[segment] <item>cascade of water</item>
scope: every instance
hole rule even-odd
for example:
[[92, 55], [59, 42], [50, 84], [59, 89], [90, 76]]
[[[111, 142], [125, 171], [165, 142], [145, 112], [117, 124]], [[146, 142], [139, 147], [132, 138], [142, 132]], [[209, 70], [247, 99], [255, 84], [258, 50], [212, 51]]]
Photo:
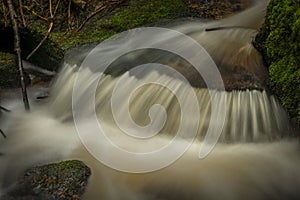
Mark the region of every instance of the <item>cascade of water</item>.
[[[270, 141], [287, 136], [290, 132], [288, 118], [285, 112], [277, 101], [273, 96], [269, 96], [265, 91], [250, 90], [244, 91], [234, 91], [228, 92], [215, 90], [211, 93], [218, 99], [227, 98], [225, 127], [224, 128], [220, 140], [224, 142], [237, 142], [242, 141], [246, 142], [265, 141]], [[137, 124], [145, 126], [150, 123], [148, 112], [153, 105], [158, 104], [163, 106], [166, 110], [168, 117], [164, 127], [160, 132], [162, 134], [172, 135], [176, 134], [181, 118], [180, 106], [175, 95], [166, 88], [154, 84], [150, 84], [135, 91], [130, 98], [130, 113], [132, 118]], [[69, 80], [56, 88], [59, 88], [53, 96], [49, 103], [51, 108], [50, 110], [55, 118], [65, 121], [72, 119], [72, 108], [71, 101], [73, 80], [76, 76], [71, 68], [66, 68], [64, 73], [57, 82], [58, 85], [63, 80]], [[111, 97], [114, 89], [119, 79], [108, 75], [99, 82], [99, 88], [96, 95], [96, 111], [104, 117], [101, 119], [112, 126], [116, 126], [111, 109]], [[161, 75], [159, 72], [153, 71], [143, 76], [142, 80], [130, 75], [129, 73], [124, 73], [122, 83], [124, 88], [131, 88], [143, 81], [147, 79], [154, 80], [160, 79], [169, 85], [172, 85], [185, 96], [186, 103], [193, 102], [188, 98], [193, 98], [184, 93], [190, 85], [176, 79], [168, 77], [167, 75]], [[198, 135], [201, 140], [205, 135], [210, 121], [215, 119], [210, 119], [211, 97], [207, 89], [194, 88], [200, 108], [200, 121], [198, 131]], [[125, 99], [120, 99], [117, 105], [118, 114], [123, 119], [122, 123], [126, 126], [127, 106]], [[194, 116], [189, 116], [190, 118], [183, 119], [185, 124], [188, 124]], [[86, 85], [86, 93], [90, 85]], [[84, 92], [81, 96], [86, 96]], [[83, 110], [88, 108], [82, 108]], [[158, 121], [163, 119], [157, 119]]]

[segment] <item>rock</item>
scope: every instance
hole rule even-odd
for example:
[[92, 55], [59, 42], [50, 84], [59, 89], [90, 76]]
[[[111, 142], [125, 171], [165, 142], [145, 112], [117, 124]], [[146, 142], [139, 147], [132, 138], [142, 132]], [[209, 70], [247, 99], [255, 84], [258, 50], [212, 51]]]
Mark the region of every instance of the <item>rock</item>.
[[300, 44], [300, 10], [299, 1], [295, 0], [287, 0], [281, 1], [275, 0], [271, 0], [267, 10], [266, 20], [264, 24], [256, 38], [254, 43], [256, 48], [261, 52], [268, 66], [269, 74], [270, 78], [268, 84], [271, 90], [279, 99], [291, 118], [292, 118], [300, 124]]
[[[64, 54], [64, 52], [58, 44], [49, 39], [47, 39], [31, 58], [28, 61], [38, 66], [42, 66], [43, 68], [51, 71], [55, 70], [59, 67]], [[44, 35], [36, 30], [32, 30], [24, 28], [20, 28], [20, 32], [22, 59], [26, 61], [26, 58], [36, 47], [44, 37]], [[0, 51], [9, 53], [14, 55], [14, 44], [12, 28], [3, 26], [0, 22], [0, 38], [6, 38], [0, 41]]]
[[3, 200], [79, 200], [83, 194], [85, 190], [91, 171], [83, 162], [75, 160], [71, 160], [69, 161], [65, 161], [58, 163], [52, 164], [31, 168], [26, 171], [24, 176], [18, 182], [14, 189], [9, 192], [5, 196], [0, 199]]

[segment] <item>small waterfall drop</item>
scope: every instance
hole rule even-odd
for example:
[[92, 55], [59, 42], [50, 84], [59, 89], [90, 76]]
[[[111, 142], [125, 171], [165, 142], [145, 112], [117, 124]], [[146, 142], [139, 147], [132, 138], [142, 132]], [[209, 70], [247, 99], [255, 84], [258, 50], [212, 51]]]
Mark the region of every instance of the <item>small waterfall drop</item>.
[[[289, 135], [291, 131], [289, 127], [289, 121], [285, 112], [279, 103], [274, 97], [269, 95], [264, 91], [251, 90], [241, 91], [234, 91], [228, 92], [215, 90], [211, 93], [217, 98], [227, 98], [225, 127], [223, 129], [220, 141], [229, 143], [234, 142], [253, 142], [277, 140]], [[134, 92], [130, 99], [130, 112], [131, 116], [136, 123], [140, 125], [145, 125], [149, 124], [149, 119], [148, 112], [155, 103], [161, 105], [166, 109], [168, 117], [164, 127], [159, 133], [164, 134], [171, 135], [176, 133], [180, 122], [180, 107], [175, 95], [165, 88], [154, 85], [149, 85], [141, 88]], [[68, 80], [68, 82], [64, 81], [64, 85], [59, 85], [52, 98], [49, 103], [50, 109], [54, 117], [63, 121], [70, 121], [72, 118], [72, 107], [71, 102], [73, 79], [77, 76], [71, 67], [67, 67], [57, 81], [58, 85], [64, 80]], [[102, 120], [112, 126], [116, 126], [112, 115], [111, 106], [111, 97], [116, 84], [119, 79], [107, 74], [99, 84], [101, 86], [96, 95], [96, 111], [104, 116]], [[200, 121], [198, 131], [198, 137], [201, 141], [205, 135], [211, 119], [211, 97], [207, 89], [194, 88], [200, 107]], [[168, 84], [173, 85], [181, 91], [185, 91], [191, 86], [179, 80], [162, 75], [155, 71], [146, 74], [146, 76], [142, 75], [144, 80], [150, 77], [151, 80], [161, 79]], [[130, 75], [129, 73], [124, 73], [122, 83], [125, 88], [129, 88], [139, 85], [140, 79]], [[120, 100], [119, 104], [118, 113], [123, 119], [126, 118], [125, 100]], [[189, 123], [194, 116], [190, 116], [182, 123]], [[188, 102], [190, 96], [186, 95], [186, 101]], [[82, 96], [86, 96], [83, 92]]]

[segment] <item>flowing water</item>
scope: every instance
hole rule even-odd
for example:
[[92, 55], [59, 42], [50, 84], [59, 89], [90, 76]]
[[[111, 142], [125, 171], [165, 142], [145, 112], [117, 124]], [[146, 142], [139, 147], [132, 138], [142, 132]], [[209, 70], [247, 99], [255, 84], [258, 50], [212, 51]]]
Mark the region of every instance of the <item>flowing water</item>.
[[[238, 90], [224, 91], [216, 89], [208, 90], [200, 83], [192, 83], [193, 87], [178, 76], [173, 76], [156, 69], [141, 70], [134, 74], [122, 70], [116, 73], [120, 69], [112, 67], [112, 72], [104, 74], [95, 93], [95, 110], [106, 136], [116, 145], [127, 151], [143, 153], [156, 150], [168, 145], [170, 141], [183, 126], [183, 131], [178, 140], [178, 147], [193, 136], [191, 127], [198, 121], [196, 136], [189, 148], [180, 159], [163, 169], [146, 173], [126, 173], [107, 167], [90, 154], [81, 142], [82, 136], [78, 137], [72, 111], [72, 95], [74, 82], [78, 73], [85, 80], [84, 89], [80, 94], [84, 103], [91, 88], [93, 70], [88, 68], [78, 72], [79, 64], [89, 51], [81, 49], [69, 55], [50, 91], [50, 97], [46, 101], [36, 102], [32, 93], [32, 112], [25, 113], [20, 102], [11, 99], [5, 105], [14, 111], [4, 116], [0, 124], [7, 135], [7, 139], [1, 141], [0, 152], [0, 179], [2, 183], [2, 194], [13, 184], [18, 176], [28, 167], [69, 159], [78, 159], [83, 161], [93, 170], [84, 199], [90, 200], [103, 199], [113, 200], [122, 199], [156, 200], [161, 199], [207, 199], [211, 200], [226, 199], [300, 199], [300, 150], [298, 140], [290, 137], [292, 133], [287, 116], [275, 97], [264, 90]], [[201, 44], [212, 56], [223, 76], [225, 87], [231, 89], [231, 78], [238, 81], [241, 77], [234, 72], [247, 70], [259, 80], [264, 79], [265, 72], [262, 59], [253, 47], [251, 41], [263, 19], [267, 1], [257, 1], [252, 7], [232, 17], [219, 21], [207, 22], [193, 21], [185, 22], [172, 28], [188, 35]], [[225, 103], [225, 119], [219, 142], [208, 156], [199, 160], [199, 148], [205, 141], [205, 136], [210, 126], [216, 126], [221, 119], [212, 112], [212, 99]], [[133, 65], [158, 61], [169, 64], [175, 69], [182, 61], [159, 51], [160, 56], [152, 52], [144, 51], [127, 55], [113, 65], [128, 69]], [[103, 141], [97, 141], [93, 138], [88, 138], [86, 144], [107, 154], [109, 159], [121, 163], [131, 164], [129, 159], [116, 153]], [[150, 130], [159, 130], [156, 136], [143, 139], [129, 137], [122, 130], [130, 128], [131, 119], [136, 123], [139, 134], [143, 134]], [[129, 88], [135, 88], [129, 99], [116, 99], [115, 108], [117, 119], [111, 108], [114, 90], [117, 86], [127, 94]], [[79, 121], [85, 125], [87, 133], [94, 127], [88, 125], [92, 112], [87, 104], [80, 102], [82, 114], [87, 120]], [[144, 41], [146, 45], [159, 42], [169, 42], [173, 39], [163, 35], [158, 41]], [[141, 87], [137, 87], [148, 80], [157, 80], [169, 87], [162, 87], [156, 84], [147, 84]], [[192, 109], [201, 115], [185, 115], [181, 105]], [[142, 159], [137, 165], [141, 167], [154, 164]], [[152, 109], [158, 104], [164, 108], [166, 116], [156, 109]], [[164, 155], [157, 157], [155, 162], [164, 162]], [[192, 75], [187, 72], [188, 80], [196, 81]], [[258, 81], [256, 87], [264, 87], [263, 83]], [[114, 45], [109, 50], [114, 57]], [[185, 62], [183, 71], [190, 69]], [[195, 96], [199, 107], [193, 105]], [[149, 124], [153, 125], [148, 129], [141, 129]], [[189, 91], [193, 91], [196, 96], [190, 95]], [[256, 83], [256, 78], [251, 81]]]

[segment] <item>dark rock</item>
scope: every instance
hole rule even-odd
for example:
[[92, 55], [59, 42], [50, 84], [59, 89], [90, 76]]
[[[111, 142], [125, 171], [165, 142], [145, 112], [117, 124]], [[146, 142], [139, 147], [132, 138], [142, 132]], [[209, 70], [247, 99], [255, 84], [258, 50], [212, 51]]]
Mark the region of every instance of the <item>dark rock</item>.
[[[31, 58], [30, 57], [29, 62], [33, 63], [36, 65], [41, 66], [49, 70], [56, 70], [59, 66], [64, 54], [63, 50], [55, 43], [49, 39], [47, 39]], [[20, 31], [21, 46], [22, 54], [22, 59], [26, 60], [26, 58], [36, 47], [44, 37], [44, 35], [36, 31], [23, 28]], [[11, 27], [5, 27], [0, 23], [0, 38], [6, 38], [1, 40], [0, 41], [0, 51], [9, 53], [14, 54], [14, 49], [13, 45], [14, 45], [13, 31]]]
[[0, 200], [79, 200], [83, 194], [85, 190], [91, 171], [85, 164], [80, 161], [74, 160], [69, 161], [65, 161], [58, 163], [41, 166], [32, 168], [26, 171], [24, 176], [18, 182], [14, 189], [10, 191], [4, 196]]

